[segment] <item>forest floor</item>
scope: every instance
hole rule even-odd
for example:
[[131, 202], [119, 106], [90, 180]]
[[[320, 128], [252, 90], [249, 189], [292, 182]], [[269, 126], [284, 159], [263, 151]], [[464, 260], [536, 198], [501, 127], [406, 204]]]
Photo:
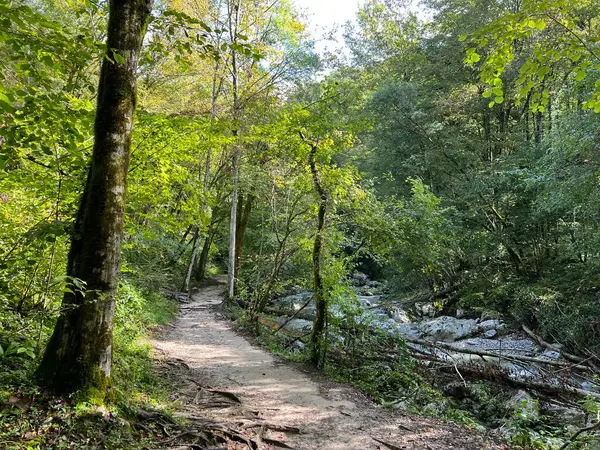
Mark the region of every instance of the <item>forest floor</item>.
[[[236, 430], [238, 440], [248, 439], [252, 447], [261, 449], [292, 448], [300, 450], [437, 449], [504, 449], [496, 440], [456, 424], [430, 419], [380, 407], [356, 390], [330, 381], [283, 360], [258, 347], [233, 329], [230, 320], [219, 312], [225, 289], [222, 283], [203, 287], [193, 295], [191, 301], [182, 305], [180, 316], [176, 323], [151, 342], [164, 367], [172, 366], [179, 374], [180, 381], [175, 396], [180, 406], [175, 414], [188, 419], [222, 424], [229, 430]], [[227, 449], [247, 449], [247, 444], [239, 444], [229, 441]], [[172, 448], [200, 448], [177, 443], [174, 438]]]

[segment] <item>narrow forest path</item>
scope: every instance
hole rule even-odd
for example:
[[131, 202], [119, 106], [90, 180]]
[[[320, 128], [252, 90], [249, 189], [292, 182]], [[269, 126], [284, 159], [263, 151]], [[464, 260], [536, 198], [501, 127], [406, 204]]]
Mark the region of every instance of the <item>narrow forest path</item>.
[[[210, 419], [248, 427], [255, 426], [263, 449], [279, 448], [268, 443], [271, 438], [299, 450], [358, 450], [399, 448], [404, 449], [499, 449], [503, 447], [488, 442], [476, 433], [457, 425], [413, 416], [381, 408], [353, 389], [334, 383], [315, 379], [256, 346], [232, 329], [229, 321], [224, 319], [218, 312], [224, 290], [224, 285], [213, 285], [202, 288], [192, 298], [192, 302], [182, 305], [180, 318], [163, 336], [152, 341], [154, 348], [168, 359], [180, 361], [189, 367], [192, 380], [197, 386], [210, 386], [205, 391], [219, 394], [222, 399], [198, 400], [198, 396], [184, 408], [188, 414], [206, 416]], [[279, 426], [296, 427], [300, 432], [280, 431]], [[259, 428], [262, 423], [277, 425]], [[392, 445], [387, 446], [376, 439]], [[234, 394], [230, 399], [226, 393]]]

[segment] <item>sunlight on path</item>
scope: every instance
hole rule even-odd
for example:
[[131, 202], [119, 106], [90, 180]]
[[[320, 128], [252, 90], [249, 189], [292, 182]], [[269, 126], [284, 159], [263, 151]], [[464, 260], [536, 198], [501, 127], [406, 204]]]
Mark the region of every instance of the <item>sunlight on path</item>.
[[[184, 361], [192, 370], [195, 378], [199, 383], [233, 393], [241, 399], [244, 406], [258, 412], [258, 420], [301, 428], [301, 435], [279, 433], [279, 438], [298, 450], [326, 449], [343, 450], [384, 448], [372, 438], [380, 439], [404, 449], [440, 449], [459, 448], [464, 450], [489, 448], [481, 441], [456, 426], [397, 414], [374, 405], [360, 394], [348, 388], [330, 383], [316, 382], [301, 372], [277, 360], [270, 354], [253, 346], [245, 339], [232, 330], [228, 321], [218, 319], [214, 308], [222, 301], [223, 285], [203, 287], [192, 299], [192, 303], [183, 304], [180, 318], [170, 332], [162, 339], [153, 341], [152, 345], [169, 357]], [[210, 410], [213, 418], [219, 411]]]

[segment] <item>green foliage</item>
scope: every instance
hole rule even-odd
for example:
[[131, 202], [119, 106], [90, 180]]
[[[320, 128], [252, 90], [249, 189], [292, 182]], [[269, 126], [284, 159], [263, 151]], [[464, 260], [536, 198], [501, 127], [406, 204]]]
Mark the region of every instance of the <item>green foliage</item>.
[[[577, 84], [591, 77], [594, 87], [583, 105], [584, 108], [600, 112], [599, 92], [600, 82], [596, 82], [600, 61], [594, 47], [597, 37], [593, 34], [597, 23], [598, 6], [591, 2], [575, 2], [565, 0], [527, 1], [516, 11], [506, 11], [500, 16], [472, 35], [472, 40], [476, 45], [485, 49], [487, 54], [481, 69], [481, 79], [489, 86], [482, 96], [493, 99], [489, 106], [504, 102], [504, 94], [502, 77], [508, 69], [514, 67], [520, 72], [516, 84], [516, 105], [530, 96], [532, 111], [544, 112], [548, 106], [551, 91], [544, 85], [555, 81], [556, 76], [565, 70]], [[472, 64], [479, 62], [481, 58], [473, 46], [467, 50], [466, 64]], [[525, 61], [516, 59], [525, 47], [527, 51]], [[463, 35], [460, 39], [465, 40], [469, 36]]]
[[19, 448], [26, 444], [31, 449], [54, 448], [97, 448], [100, 442], [123, 449], [136, 449], [151, 446], [155, 439], [152, 435], [137, 432], [126, 419], [135, 421], [136, 410], [140, 408], [170, 408], [168, 397], [170, 387], [165, 379], [158, 375], [149, 344], [141, 344], [140, 339], [146, 337], [149, 329], [173, 321], [177, 308], [175, 302], [157, 294], [144, 295], [129, 282], [125, 281], [120, 285], [115, 321], [116, 325], [114, 338], [113, 395], [108, 409], [76, 401], [76, 397], [63, 399], [56, 398], [40, 391], [33, 383], [33, 372], [38, 360], [32, 360], [26, 352], [8, 350], [0, 359], [0, 381], [6, 390], [0, 393], [0, 406], [3, 410], [0, 435], [0, 444], [6, 449]]
[[[223, 26], [230, 17], [210, 3], [179, 1], [158, 5], [140, 62], [139, 101], [132, 146], [121, 281], [115, 323], [115, 414], [132, 413], [140, 401], [152, 403], [164, 393], [153, 373], [150, 349], [137, 343], [149, 328], [172, 321], [177, 307], [160, 293], [180, 289], [192, 257], [194, 241], [206, 246], [210, 268], [225, 268], [234, 149], [239, 153], [239, 193], [249, 212], [238, 275], [238, 299], [259, 313], [271, 298], [292, 288], [312, 286], [312, 250], [319, 206], [309, 165], [310, 150], [316, 145], [316, 164], [327, 198], [322, 263], [326, 301], [341, 313], [328, 316], [328, 371], [360, 387], [382, 403], [472, 423], [472, 418], [425, 385], [401, 341], [379, 332], [360, 316], [348, 277], [366, 259], [377, 276], [386, 273], [397, 294], [427, 293], [449, 311], [458, 306], [502, 313], [517, 324], [529, 324], [547, 339], [561, 341], [573, 352], [600, 351], [597, 273], [600, 269], [598, 118], [599, 105], [598, 4], [590, 0], [499, 1], [425, 0], [428, 20], [407, 12], [400, 1], [367, 0], [354, 23], [345, 28], [351, 62], [333, 56], [326, 76], [314, 77], [320, 63], [291, 2], [242, 1], [238, 33]], [[101, 43], [106, 25], [106, 2], [0, 0], [0, 384], [11, 388], [1, 393], [3, 402], [14, 390], [35, 394], [29, 378], [60, 309], [63, 292], [82, 287], [63, 276], [74, 218], [89, 162], [96, 86], [103, 57], [119, 65], [121, 57]], [[520, 417], [509, 423], [515, 445], [543, 448], [559, 434], [535, 427]], [[79, 418], [93, 413], [92, 406], [58, 406], [49, 400], [42, 410], [27, 412], [37, 425], [44, 411], [60, 416], [61, 430], [79, 430]], [[93, 420], [84, 419], [89, 442], [52, 442], [55, 448], [94, 445]], [[471, 396], [474, 403], [496, 405], [494, 396], [482, 389]], [[262, 334], [266, 343], [283, 353], [287, 342]], [[105, 443], [130, 442], [129, 430], [120, 430]], [[22, 432], [13, 407], [10, 420], [11, 438]], [[31, 445], [51, 445], [35, 435]], [[238, 75], [233, 83], [233, 54]]]

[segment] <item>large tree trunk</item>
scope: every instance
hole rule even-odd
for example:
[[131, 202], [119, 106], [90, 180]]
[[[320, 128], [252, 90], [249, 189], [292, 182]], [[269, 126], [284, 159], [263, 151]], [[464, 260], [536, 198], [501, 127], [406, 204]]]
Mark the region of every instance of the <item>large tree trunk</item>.
[[115, 62], [105, 59], [101, 68], [95, 126], [95, 140], [91, 165], [77, 216], [68, 259], [67, 276], [85, 282], [85, 295], [78, 289], [64, 294], [62, 310], [38, 370], [40, 380], [54, 390], [61, 392], [79, 391], [91, 400], [104, 401], [111, 380], [113, 320], [121, 254], [125, 197], [133, 117], [136, 101], [136, 73], [141, 45], [150, 17], [153, 0], [111, 0], [107, 39], [108, 56]]
[[312, 144], [310, 155], [310, 167], [315, 188], [319, 197], [319, 207], [317, 221], [317, 231], [315, 237], [312, 254], [313, 270], [314, 294], [316, 311], [311, 338], [311, 363], [317, 367], [321, 366], [325, 356], [325, 338], [324, 334], [327, 311], [327, 304], [323, 284], [323, 280], [321, 264], [321, 256], [324, 239], [323, 235], [326, 209], [327, 205], [327, 196], [321, 182], [316, 164], [316, 158], [317, 144]]

